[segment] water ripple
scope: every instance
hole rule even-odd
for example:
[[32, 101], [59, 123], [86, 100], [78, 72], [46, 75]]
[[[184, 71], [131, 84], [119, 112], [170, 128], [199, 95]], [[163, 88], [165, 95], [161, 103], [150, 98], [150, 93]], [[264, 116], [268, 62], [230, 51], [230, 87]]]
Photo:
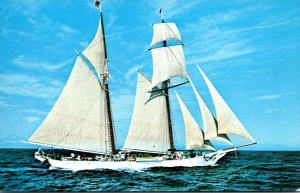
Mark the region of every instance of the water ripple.
[[34, 150], [10, 150], [0, 149], [0, 191], [42, 191], [46, 192], [65, 191], [164, 191], [296, 191], [299, 187], [298, 182], [300, 178], [300, 152], [266, 152], [246, 151], [238, 152], [238, 159], [233, 155], [228, 155], [215, 166], [186, 168], [182, 167], [170, 168], [154, 168], [138, 172], [134, 171], [118, 171], [106, 170], [84, 171], [68, 171], [53, 169], [49, 169], [48, 166], [42, 165], [33, 159]]

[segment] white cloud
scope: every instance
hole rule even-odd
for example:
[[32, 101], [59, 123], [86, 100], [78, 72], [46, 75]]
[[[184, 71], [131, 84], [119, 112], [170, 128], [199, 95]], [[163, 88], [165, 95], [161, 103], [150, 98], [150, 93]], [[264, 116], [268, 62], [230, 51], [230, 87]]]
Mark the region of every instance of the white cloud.
[[79, 44], [83, 47], [87, 47], [89, 42], [85, 41], [80, 41]]
[[23, 31], [10, 28], [2, 27], [0, 31], [0, 36], [1, 36], [8, 39], [8, 38], [12, 37], [21, 36], [25, 38], [37, 39], [35, 38], [38, 37], [33, 34], [25, 31]]
[[105, 27], [108, 29], [109, 29], [115, 26], [114, 24], [117, 19], [117, 16], [112, 12], [110, 12], [109, 15], [109, 20]]
[[37, 59], [36, 60], [36, 61], [33, 60], [24, 56], [25, 55], [20, 55], [18, 56], [12, 60], [13, 63], [18, 66], [25, 69], [34, 69], [41, 70], [54, 71], [64, 67], [65, 66], [69, 64], [70, 64], [73, 59], [69, 59], [59, 63], [51, 63]]
[[251, 100], [269, 100], [281, 98], [281, 96], [276, 94], [272, 94], [274, 95], [264, 95], [255, 97]]
[[286, 109], [280, 109], [277, 108], [273, 109], [266, 109], [265, 108], [264, 113], [269, 114], [276, 113], [285, 112], [288, 110]]
[[40, 118], [35, 116], [28, 116], [24, 117], [25, 120], [30, 123], [36, 122], [40, 120]]
[[[231, 10], [224, 13], [219, 13], [207, 16], [201, 18], [197, 21], [193, 23], [188, 25], [190, 37], [187, 43], [186, 53], [187, 57], [187, 62], [190, 63], [212, 62], [226, 60], [231, 59], [248, 54], [250, 54], [257, 51], [257, 49], [254, 45], [255, 39], [254, 35], [248, 38], [243, 37], [240, 33], [232, 33], [232, 28], [226, 29], [228, 23], [232, 22], [241, 17], [245, 10]], [[200, 36], [196, 35], [192, 34], [201, 34]]]
[[213, 45], [206, 49], [211, 49], [207, 52], [201, 54], [206, 56], [202, 57], [197, 56], [197, 58], [189, 60], [188, 62], [191, 63], [201, 63], [213, 61], [220, 61], [233, 58], [236, 57], [246, 55], [255, 52], [255, 49], [251, 48], [251, 46], [249, 46], [248, 40], [246, 41], [239, 41], [228, 43], [230, 42], [225, 42], [221, 43], [224, 44], [221, 46], [219, 41], [216, 45], [212, 44]]
[[66, 25], [62, 24], [61, 26], [61, 30], [64, 32], [71, 33], [75, 32], [76, 30]]
[[56, 80], [48, 80], [40, 79], [37, 77], [30, 76], [21, 74], [0, 74], [0, 92], [2, 92], [8, 94], [24, 96], [30, 97], [41, 98], [47, 99], [57, 97], [60, 91], [61, 91], [61, 87], [59, 86], [55, 86], [51, 84], [48, 84]]
[[[180, 8], [176, 7], [172, 7], [171, 9], [167, 9], [167, 16], [171, 18], [177, 15], [183, 14], [181, 13], [188, 11], [186, 10], [195, 6], [200, 3], [202, 2], [198, 0], [196, 1], [190, 1], [192, 2], [184, 1], [189, 3], [186, 3], [182, 6]], [[173, 5], [175, 5], [174, 3]]]
[[[287, 21], [283, 20], [260, 20], [254, 24], [249, 25], [245, 24], [237, 28], [231, 26], [232, 22], [239, 20], [256, 10], [261, 5], [252, 5], [239, 10], [232, 9], [223, 13], [212, 14], [207, 16], [202, 17], [198, 20], [188, 25], [189, 31], [189, 40], [187, 43], [186, 54], [188, 63], [212, 62], [232, 59], [249, 54], [255, 53], [264, 48], [258, 44], [256, 40], [260, 34], [255, 35], [251, 34], [250, 38], [246, 32], [253, 30], [260, 30], [277, 27], [287, 24]], [[195, 36], [192, 34], [202, 34], [199, 36]]]
[[197, 5], [198, 4], [204, 2], [202, 1], [197, 0], [195, 1], [191, 1], [173, 0], [164, 1], [158, 0], [150, 0], [152, 1], [147, 1], [148, 5], [153, 9], [158, 11], [156, 13], [158, 14], [160, 8], [163, 8], [164, 17], [168, 20], [168, 18], [171, 18], [177, 15], [179, 15], [186, 11], [190, 8]]
[[[227, 22], [230, 22], [236, 19], [240, 15], [242, 11], [241, 11], [232, 10], [225, 13], [220, 13], [203, 17], [197, 22], [196, 22], [190, 26], [190, 30], [195, 31], [210, 29], [211, 29]], [[201, 26], [201, 28], [198, 27]]]
[[12, 17], [16, 14], [22, 14], [26, 16], [27, 17], [31, 18], [35, 16], [43, 5], [44, 5], [46, 1], [38, 1], [24, 0], [22, 1], [18, 1], [17, 3], [13, 1], [8, 1], [4, 4], [6, 5], [0, 7], [4, 9], [0, 10], [5, 13], [5, 19], [8, 19]]
[[258, 74], [262, 72], [262, 70], [249, 70], [248, 73], [253, 74]]
[[136, 74], [137, 71], [143, 67], [143, 65], [139, 65], [135, 66], [128, 70], [126, 74], [125, 73], [125, 78], [128, 79], [133, 75]]
[[19, 106], [7, 103], [3, 101], [0, 101], [0, 108], [11, 107], [11, 108], [18, 107], [19, 107]]
[[[117, 90], [113, 90], [111, 93], [111, 99], [112, 103], [113, 115], [115, 122], [115, 123], [119, 125], [115, 125], [119, 127], [128, 121], [130, 121], [132, 114], [133, 107], [135, 96], [135, 94], [133, 90], [129, 89], [119, 89]], [[127, 129], [129, 125], [126, 125]]]
[[48, 83], [51, 84], [53, 86], [59, 87], [63, 87], [64, 85], [64, 83], [58, 80], [50, 80], [52, 81]]
[[46, 112], [34, 109], [27, 109], [23, 111], [25, 112], [39, 115], [45, 115], [48, 113]]

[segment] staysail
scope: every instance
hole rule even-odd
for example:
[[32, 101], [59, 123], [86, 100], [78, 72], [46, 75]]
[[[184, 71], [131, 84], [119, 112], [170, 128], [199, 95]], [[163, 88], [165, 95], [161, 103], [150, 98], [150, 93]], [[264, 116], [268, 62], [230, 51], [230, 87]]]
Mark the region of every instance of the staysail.
[[176, 96], [178, 100], [181, 110], [184, 121], [186, 137], [186, 149], [206, 148], [208, 149], [215, 150], [211, 143], [207, 140], [203, 139], [205, 138], [204, 135], [205, 135], [200, 127], [189, 111], [176, 91], [175, 92]]
[[192, 81], [188, 75], [187, 76], [195, 94], [199, 105], [202, 117], [203, 122], [203, 126], [205, 135], [205, 140], [214, 139], [218, 139], [223, 141], [231, 145], [233, 145], [232, 144], [229, 138], [226, 134], [218, 134], [218, 131], [216, 121], [214, 117], [208, 107], [199, 93], [195, 87]]
[[168, 129], [168, 124], [166, 102], [164, 94], [162, 90], [155, 92], [156, 97], [149, 100], [151, 93], [148, 93], [148, 91], [151, 86], [151, 82], [142, 74], [138, 71], [137, 84], [136, 95], [133, 113], [130, 126], [126, 140], [123, 149], [132, 151], [147, 152], [167, 152], [168, 149], [170, 149], [170, 139]]
[[244, 127], [236, 116], [232, 111], [224, 100], [207, 77], [197, 64], [198, 68], [203, 77], [210, 92], [212, 97], [216, 112], [217, 116], [218, 126], [218, 133], [223, 134], [233, 134], [238, 135], [242, 137], [244, 137], [252, 141], [252, 142], [256, 142], [253, 138]]
[[[114, 141], [112, 136], [111, 117], [107, 78], [105, 77], [107, 64], [106, 59], [105, 41], [102, 17], [102, 13], [100, 13], [100, 20], [97, 33], [91, 44], [78, 56], [69, 78], [63, 90], [51, 111], [40, 126], [27, 142], [42, 145], [61, 148], [78, 151], [104, 154], [109, 153], [114, 153]], [[95, 69], [98, 75], [93, 74]]]

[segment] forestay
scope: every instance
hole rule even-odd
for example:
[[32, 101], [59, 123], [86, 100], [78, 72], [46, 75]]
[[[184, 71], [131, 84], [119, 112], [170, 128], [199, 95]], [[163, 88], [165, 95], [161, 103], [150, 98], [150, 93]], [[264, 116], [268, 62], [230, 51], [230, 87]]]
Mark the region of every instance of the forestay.
[[218, 92], [204, 73], [200, 68], [198, 65], [198, 68], [204, 79], [211, 94], [216, 111], [218, 124], [218, 133], [223, 134], [229, 134], [229, 133], [241, 136], [246, 138], [254, 142], [256, 141], [253, 138], [247, 131], [236, 116], [232, 111], [224, 100]]
[[[200, 127], [189, 111], [176, 91], [175, 91], [181, 110], [184, 121], [186, 137], [186, 149], [206, 148], [210, 149], [215, 150], [209, 142], [208, 140], [205, 144], [204, 138], [204, 134]], [[209, 144], [211, 145], [206, 145]]]
[[134, 109], [128, 134], [123, 149], [134, 151], [137, 150], [140, 152], [142, 151], [147, 152], [167, 152], [168, 149], [170, 149], [170, 139], [168, 131], [168, 127], [166, 101], [162, 91], [155, 91], [160, 93], [156, 94], [155, 98], [149, 100], [151, 93], [148, 93], [149, 88], [151, 87], [151, 83], [145, 76], [138, 72], [137, 83], [136, 96], [135, 100]]
[[153, 71], [152, 82], [151, 87], [153, 88], [164, 81], [176, 76], [186, 78], [186, 66], [185, 59], [182, 47], [181, 45], [176, 45], [178, 46], [172, 46], [153, 49], [151, 50], [152, 54], [153, 62]]
[[110, 153], [111, 149], [108, 132], [108, 127], [106, 101], [104, 90], [101, 89], [97, 78], [81, 58], [77, 57], [77, 59], [69, 78], [63, 90], [54, 106], [42, 124], [30, 138], [28, 142], [74, 150], [86, 152], [103, 153]]
[[159, 23], [157, 24], [153, 24], [153, 28], [154, 32], [153, 33], [153, 37], [151, 45], [152, 46], [158, 43], [160, 43], [164, 41], [173, 39], [179, 41], [181, 41], [181, 36], [179, 31], [175, 23]]

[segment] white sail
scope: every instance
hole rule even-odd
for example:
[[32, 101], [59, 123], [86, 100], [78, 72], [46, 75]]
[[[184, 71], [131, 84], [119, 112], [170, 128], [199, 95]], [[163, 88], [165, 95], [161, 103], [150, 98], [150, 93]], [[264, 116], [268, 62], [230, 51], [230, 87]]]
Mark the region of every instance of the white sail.
[[208, 107], [199, 93], [195, 87], [192, 81], [189, 77], [188, 75], [187, 75], [197, 99], [200, 110], [202, 115], [203, 125], [205, 136], [205, 140], [214, 139], [218, 139], [223, 141], [231, 145], [232, 145], [231, 141], [230, 140], [226, 134], [218, 134], [218, 131], [215, 119]]
[[186, 149], [206, 148], [215, 150], [214, 149], [209, 141], [207, 140], [206, 144], [204, 138], [204, 134], [200, 127], [189, 111], [176, 91], [175, 91], [178, 101], [179, 102], [182, 114], [184, 120], [186, 137]]
[[111, 148], [109, 140], [106, 100], [104, 91], [100, 87], [99, 81], [93, 73], [81, 58], [77, 57], [77, 59], [69, 78], [63, 90], [51, 111], [43, 122], [33, 135], [29, 138], [28, 142], [49, 146], [59, 147], [61, 148], [86, 152], [103, 153], [111, 153]]
[[196, 89], [191, 79], [188, 77], [195, 94], [199, 105], [202, 116], [203, 121], [203, 125], [205, 134], [205, 139], [213, 139], [217, 137], [217, 129], [216, 124], [214, 118], [212, 114], [205, 103], [200, 95]]
[[178, 46], [173, 46], [151, 49], [153, 61], [153, 69], [152, 84], [152, 88], [156, 86], [164, 81], [176, 76], [186, 78], [186, 66], [185, 59], [182, 46], [180, 45], [176, 45]]
[[87, 48], [82, 52], [83, 54], [89, 61], [94, 67], [97, 72], [97, 73], [99, 77], [101, 76], [99, 75], [104, 73], [105, 63], [105, 47], [104, 42], [103, 31], [101, 21], [101, 16], [100, 19], [98, 29], [96, 34], [93, 40]]
[[200, 68], [198, 65], [198, 68], [204, 79], [206, 83], [211, 94], [216, 111], [218, 124], [218, 133], [223, 134], [229, 134], [229, 133], [241, 136], [246, 138], [254, 142], [256, 141], [253, 138], [247, 131], [236, 116], [232, 111], [224, 100], [218, 92], [204, 73]]
[[156, 97], [149, 100], [151, 94], [148, 91], [151, 85], [151, 83], [145, 76], [138, 72], [137, 83], [136, 96], [135, 100], [134, 109], [128, 134], [123, 149], [132, 150], [144, 151], [149, 152], [166, 152], [170, 147], [170, 141], [168, 127], [168, 120], [167, 115], [166, 100], [163, 91], [157, 91]]
[[158, 43], [168, 40], [173, 39], [179, 41], [181, 41], [181, 36], [179, 31], [175, 23], [159, 23], [157, 24], [153, 24], [153, 30], [154, 30], [153, 34], [153, 38], [151, 43], [151, 47], [152, 46]]

